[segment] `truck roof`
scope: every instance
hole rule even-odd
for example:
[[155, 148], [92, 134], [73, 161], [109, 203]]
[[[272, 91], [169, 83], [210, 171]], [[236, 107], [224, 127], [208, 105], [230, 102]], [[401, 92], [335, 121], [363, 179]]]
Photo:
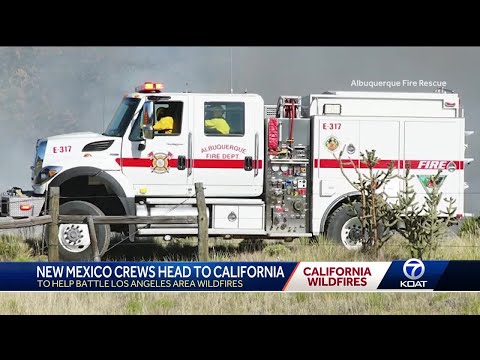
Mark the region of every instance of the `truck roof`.
[[327, 91], [322, 93], [306, 95], [312, 98], [373, 98], [396, 99], [433, 99], [458, 98], [459, 94], [458, 93], [442, 92], [386, 92], [364, 91]]

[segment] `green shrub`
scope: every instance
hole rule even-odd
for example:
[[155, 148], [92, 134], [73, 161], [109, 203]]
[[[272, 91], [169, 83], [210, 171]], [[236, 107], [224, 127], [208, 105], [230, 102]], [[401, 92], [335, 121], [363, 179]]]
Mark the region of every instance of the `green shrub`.
[[463, 219], [461, 226], [460, 225], [459, 235], [462, 236], [476, 236], [480, 235], [480, 217], [471, 217], [464, 220]]
[[0, 235], [0, 261], [27, 261], [32, 259], [32, 251], [26, 243], [20, 238], [16, 236], [8, 234]]
[[289, 248], [282, 244], [271, 244], [273, 245], [268, 245], [264, 248], [263, 248], [262, 252], [270, 256], [284, 256], [290, 254], [291, 252]]

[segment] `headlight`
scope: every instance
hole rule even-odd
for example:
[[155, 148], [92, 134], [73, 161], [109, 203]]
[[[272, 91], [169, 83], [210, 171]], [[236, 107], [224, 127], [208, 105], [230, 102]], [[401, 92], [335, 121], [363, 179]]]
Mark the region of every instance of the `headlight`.
[[43, 168], [42, 168], [35, 177], [34, 179], [34, 183], [38, 185], [40, 185], [44, 183], [52, 178], [59, 172], [63, 169], [59, 166], [48, 166]]

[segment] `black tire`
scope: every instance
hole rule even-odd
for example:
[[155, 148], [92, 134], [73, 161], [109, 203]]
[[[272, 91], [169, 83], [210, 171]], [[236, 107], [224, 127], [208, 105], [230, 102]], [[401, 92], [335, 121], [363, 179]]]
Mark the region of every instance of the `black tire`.
[[[71, 201], [61, 205], [59, 211], [61, 215], [84, 215], [103, 216], [105, 215], [96, 205], [83, 201]], [[93, 257], [91, 244], [89, 245], [83, 250], [79, 252], [73, 252], [68, 250], [63, 243], [61, 238], [62, 234], [59, 230], [59, 256], [61, 261], [93, 261]], [[110, 225], [95, 225], [95, 229], [98, 245], [100, 256], [102, 256], [107, 250], [109, 246], [111, 236]]]
[[[332, 213], [329, 217], [326, 234], [326, 237], [342, 245], [349, 250], [359, 250], [362, 248], [362, 244], [360, 240], [361, 230], [361, 224], [355, 212], [349, 204], [343, 204]], [[378, 234], [380, 237], [383, 232], [383, 225], [379, 223], [378, 230]], [[361, 205], [357, 203], [356, 205], [357, 211], [361, 212]], [[345, 229], [343, 225], [347, 225]]]
[[[351, 206], [347, 204], [343, 204], [330, 215], [328, 219], [327, 230], [327, 238], [328, 238], [342, 245], [346, 248], [350, 250], [360, 250], [362, 247], [361, 243], [356, 242], [341, 232], [344, 231], [343, 226], [353, 219], [357, 217], [355, 213]], [[351, 230], [361, 231], [361, 227], [358, 229], [359, 220], [358, 224], [352, 224]]]

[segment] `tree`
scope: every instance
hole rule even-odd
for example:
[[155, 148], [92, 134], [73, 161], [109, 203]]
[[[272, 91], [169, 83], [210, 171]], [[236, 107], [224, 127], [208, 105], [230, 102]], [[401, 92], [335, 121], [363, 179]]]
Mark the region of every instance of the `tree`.
[[[360, 202], [351, 200], [350, 204], [361, 223], [362, 232], [361, 236], [362, 250], [368, 252], [372, 251], [377, 257], [379, 251], [384, 244], [390, 239], [393, 234], [391, 230], [398, 221], [397, 217], [393, 215], [391, 206], [388, 201], [388, 196], [383, 190], [385, 185], [394, 178], [393, 171], [395, 169], [393, 160], [389, 165], [387, 170], [375, 171], [374, 168], [378, 163], [380, 159], [376, 156], [376, 150], [366, 150], [365, 154], [360, 152], [361, 162], [367, 169], [367, 173], [360, 171], [351, 159], [345, 162], [342, 160], [343, 150], [339, 153], [338, 159], [341, 171], [346, 180], [360, 193]], [[357, 176], [357, 181], [351, 181], [345, 172], [344, 165], [350, 163], [354, 169]]]
[[426, 186], [426, 194], [424, 203], [420, 206], [415, 200], [417, 195], [413, 189], [410, 181], [415, 177], [410, 174], [410, 163], [407, 162], [405, 176], [401, 177], [404, 182], [405, 186], [400, 192], [397, 202], [392, 207], [393, 212], [398, 221], [397, 231], [408, 241], [407, 246], [412, 257], [422, 259], [436, 249], [439, 241], [446, 234], [448, 226], [458, 223], [455, 216], [456, 208], [453, 204], [457, 201], [452, 197], [443, 199], [447, 204], [446, 211], [439, 211], [439, 206], [443, 195], [439, 191], [439, 185], [442, 179], [442, 170], [439, 170], [436, 175], [431, 176], [425, 180]]
[[[446, 233], [449, 226], [457, 223], [455, 201], [453, 197], [443, 199], [447, 205], [446, 210], [439, 210], [442, 194], [438, 191], [443, 178], [441, 169], [436, 174], [421, 180], [425, 182], [426, 195], [421, 206], [416, 200], [417, 196], [410, 181], [415, 177], [409, 173], [411, 168], [409, 161], [406, 165], [406, 171], [405, 176], [393, 175], [394, 165], [393, 160], [390, 164], [387, 171], [377, 171], [373, 170], [380, 160], [376, 155], [376, 150], [366, 150], [366, 154], [360, 153], [361, 162], [368, 170], [362, 173], [351, 159], [347, 161], [342, 160], [343, 150], [339, 153], [338, 159], [342, 174], [346, 179], [360, 194], [360, 201], [351, 201], [350, 203], [361, 223], [361, 233], [362, 251], [372, 251], [377, 257], [381, 248], [392, 236], [396, 231], [407, 240], [407, 246], [412, 257], [422, 259], [436, 249], [438, 242]], [[388, 182], [397, 177], [405, 184], [398, 194], [398, 199], [394, 203], [383, 189]], [[357, 176], [357, 181], [350, 180], [344, 169], [345, 164], [351, 164]]]

